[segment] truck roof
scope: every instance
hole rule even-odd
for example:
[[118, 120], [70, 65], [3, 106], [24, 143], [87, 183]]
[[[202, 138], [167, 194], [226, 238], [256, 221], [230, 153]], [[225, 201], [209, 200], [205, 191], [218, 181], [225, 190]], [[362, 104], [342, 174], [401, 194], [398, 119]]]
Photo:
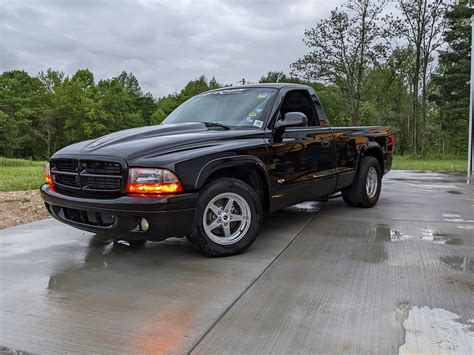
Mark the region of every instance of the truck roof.
[[305, 89], [311, 89], [311, 87], [303, 84], [291, 83], [260, 83], [258, 84], [250, 84], [246, 85], [232, 86], [215, 89], [209, 91], [217, 91], [227, 89], [233, 89], [252, 88], [271, 88], [280, 89], [285, 87], [289, 87]]

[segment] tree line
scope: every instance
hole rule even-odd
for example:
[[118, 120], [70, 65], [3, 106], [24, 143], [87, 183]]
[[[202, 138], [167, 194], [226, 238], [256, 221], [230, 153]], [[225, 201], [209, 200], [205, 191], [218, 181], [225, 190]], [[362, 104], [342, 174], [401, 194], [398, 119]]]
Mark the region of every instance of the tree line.
[[179, 105], [194, 95], [221, 86], [215, 79], [208, 80], [203, 76], [191, 81], [179, 92], [157, 99], [142, 90], [137, 79], [133, 74], [124, 72], [110, 79], [95, 81], [92, 72], [86, 69], [79, 70], [71, 77], [50, 69], [35, 76], [19, 70], [4, 72], [0, 75], [0, 156], [20, 158], [47, 159], [53, 153], [64, 146], [80, 141], [91, 139], [119, 130], [142, 126], [158, 124]]
[[467, 1], [425, 0], [400, 0], [396, 2], [398, 16], [383, 12], [387, 2], [376, 0], [348, 0], [341, 8], [333, 10], [328, 18], [323, 19], [305, 33], [304, 41], [310, 52], [292, 65], [293, 74], [306, 80], [323, 82], [336, 89], [345, 108], [344, 116], [335, 118], [342, 124], [347, 119], [349, 124], [387, 124], [393, 126], [398, 142], [397, 153], [402, 154], [429, 155], [465, 155], [467, 151], [471, 33], [470, 18], [474, 12]]
[[[389, 125], [393, 127], [397, 140], [397, 154], [404, 154], [440, 156], [447, 155], [464, 156], [467, 152], [470, 58], [470, 18], [473, 13], [466, 0], [448, 4], [440, 0], [398, 0], [398, 16], [386, 15], [384, 11], [385, 2], [376, 0], [348, 0], [343, 6], [332, 11], [329, 17], [321, 20], [312, 28], [305, 31], [303, 42], [308, 46], [308, 53], [290, 66], [290, 74], [271, 70], [261, 78], [259, 82], [287, 82], [304, 83], [313, 87], [319, 95], [332, 126], [360, 125]], [[116, 77], [96, 81], [92, 72], [86, 69], [80, 70], [70, 77], [61, 72], [50, 69], [33, 77], [21, 69], [0, 73], [0, 156], [39, 159], [46, 159], [55, 151], [71, 143], [94, 138], [118, 130], [140, 126], [158, 124], [181, 103], [201, 92], [225, 86], [213, 78], [208, 80], [204, 75], [190, 82], [180, 91], [158, 99], [143, 91], [135, 75], [124, 72]]]

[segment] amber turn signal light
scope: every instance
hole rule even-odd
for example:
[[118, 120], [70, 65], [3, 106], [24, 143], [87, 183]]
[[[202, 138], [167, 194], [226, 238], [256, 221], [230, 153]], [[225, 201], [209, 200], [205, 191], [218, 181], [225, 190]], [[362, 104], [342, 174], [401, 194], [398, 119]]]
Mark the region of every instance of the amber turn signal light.
[[44, 179], [45, 183], [49, 186], [51, 190], [53, 190], [54, 184], [53, 178], [52, 178], [50, 170], [50, 164], [48, 163], [46, 163], [44, 171]]

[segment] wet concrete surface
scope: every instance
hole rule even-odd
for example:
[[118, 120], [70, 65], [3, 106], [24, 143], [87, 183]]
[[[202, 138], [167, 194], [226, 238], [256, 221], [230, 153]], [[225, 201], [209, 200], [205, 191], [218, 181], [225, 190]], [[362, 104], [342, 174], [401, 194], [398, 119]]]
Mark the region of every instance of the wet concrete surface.
[[185, 241], [176, 239], [134, 248], [64, 226], [50, 219], [1, 231], [0, 270], [0, 353], [18, 350], [33, 353], [185, 353], [191, 351], [197, 353], [411, 353], [415, 352], [474, 353], [474, 186], [464, 184], [464, 176], [433, 173], [396, 172], [385, 177], [379, 204], [371, 209], [348, 208], [339, 198], [325, 204], [307, 202], [270, 216], [265, 220], [262, 233], [249, 251], [242, 255], [226, 258], [206, 258], [193, 251]]

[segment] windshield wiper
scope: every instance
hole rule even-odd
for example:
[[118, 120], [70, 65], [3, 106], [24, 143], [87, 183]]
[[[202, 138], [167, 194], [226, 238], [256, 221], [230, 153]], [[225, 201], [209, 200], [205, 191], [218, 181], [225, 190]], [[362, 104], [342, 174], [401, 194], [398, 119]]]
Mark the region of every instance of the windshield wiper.
[[204, 122], [200, 122], [206, 125], [205, 126], [209, 128], [212, 127], [218, 127], [227, 130], [231, 129], [230, 128], [229, 126], [216, 122], [213, 122], [208, 121]]

